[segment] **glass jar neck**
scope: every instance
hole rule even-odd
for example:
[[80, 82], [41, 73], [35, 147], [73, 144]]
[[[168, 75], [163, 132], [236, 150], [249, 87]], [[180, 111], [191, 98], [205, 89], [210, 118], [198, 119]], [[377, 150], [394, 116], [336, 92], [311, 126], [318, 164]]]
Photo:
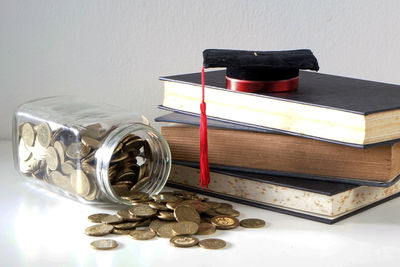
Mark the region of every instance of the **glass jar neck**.
[[116, 194], [111, 185], [109, 174], [109, 168], [114, 151], [123, 139], [129, 135], [133, 134], [147, 141], [151, 152], [151, 160], [150, 167], [146, 175], [150, 178], [148, 180], [139, 190], [150, 195], [159, 193], [166, 184], [171, 168], [171, 155], [169, 147], [163, 136], [153, 128], [141, 123], [130, 123], [128, 124], [120, 125], [109, 134], [103, 142], [103, 143], [96, 153], [96, 174], [99, 187], [108, 199], [116, 203], [130, 205], [132, 203]]

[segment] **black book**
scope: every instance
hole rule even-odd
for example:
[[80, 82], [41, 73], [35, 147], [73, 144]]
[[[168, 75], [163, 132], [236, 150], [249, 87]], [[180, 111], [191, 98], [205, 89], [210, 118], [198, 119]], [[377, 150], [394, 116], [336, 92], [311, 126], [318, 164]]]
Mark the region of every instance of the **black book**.
[[[400, 86], [396, 85], [305, 71], [300, 71], [298, 90], [284, 93], [249, 93], [234, 91], [226, 89], [226, 76], [225, 71], [212, 71], [205, 74], [206, 90], [207, 115], [211, 118], [244, 124], [246, 126], [262, 128], [341, 144], [359, 147], [388, 142], [400, 139], [400, 124], [395, 122], [400, 121]], [[201, 101], [201, 79], [200, 72], [159, 78], [164, 81], [165, 95], [162, 107], [166, 109], [194, 114], [200, 114], [199, 105]]]

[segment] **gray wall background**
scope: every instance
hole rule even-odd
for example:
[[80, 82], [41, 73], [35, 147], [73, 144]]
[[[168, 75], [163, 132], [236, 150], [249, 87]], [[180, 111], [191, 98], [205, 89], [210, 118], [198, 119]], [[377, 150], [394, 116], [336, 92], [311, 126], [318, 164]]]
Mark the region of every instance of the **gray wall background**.
[[265, 1], [191, 1], [131, 1], [71, 0], [67, 1], [43, 0], [30, 1], [10, 0], [0, 0], [0, 139], [10, 139], [12, 114], [16, 106], [28, 100], [51, 95], [72, 94], [88, 99], [115, 104], [144, 113], [150, 120], [162, 113], [155, 108], [163, 99], [162, 85], [157, 76], [199, 71], [202, 63], [201, 51], [206, 48], [231, 48], [255, 50], [273, 50], [311, 48], [319, 60], [320, 72], [400, 84], [399, 66], [400, 58], [400, 1], [285, 1], [281, 0]]

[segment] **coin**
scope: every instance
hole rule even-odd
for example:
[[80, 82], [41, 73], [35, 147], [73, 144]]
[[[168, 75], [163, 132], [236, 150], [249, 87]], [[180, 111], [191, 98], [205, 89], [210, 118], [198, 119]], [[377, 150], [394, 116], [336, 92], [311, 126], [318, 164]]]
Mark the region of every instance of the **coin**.
[[135, 216], [130, 213], [128, 209], [124, 209], [126, 210], [120, 210], [117, 212], [117, 216], [121, 217], [124, 221], [130, 221], [134, 222], [142, 220], [142, 218]]
[[94, 225], [89, 227], [85, 229], [85, 233], [88, 235], [93, 236], [103, 236], [109, 234], [113, 230], [113, 226], [112, 225], [98, 224], [99, 225]]
[[211, 223], [216, 226], [217, 229], [226, 230], [234, 229], [234, 228], [238, 227], [239, 223], [238, 219], [234, 217], [227, 215], [217, 215], [211, 219]]
[[81, 140], [83, 144], [92, 148], [92, 149], [96, 149], [99, 148], [101, 143], [97, 139], [89, 137], [90, 136], [82, 136]]
[[174, 211], [174, 215], [177, 221], [179, 222], [186, 221], [190, 221], [194, 222], [198, 224], [200, 223], [200, 216], [196, 210], [196, 209], [190, 206], [183, 205], [179, 205], [181, 206], [176, 207]]
[[97, 223], [102, 223], [102, 219], [105, 217], [110, 216], [110, 214], [102, 213], [96, 213], [98, 214], [93, 214], [89, 216], [88, 215], [88, 219], [90, 222]]
[[166, 206], [166, 205], [159, 203], [155, 202], [151, 202], [150, 204], [149, 202], [149, 206], [154, 209], [156, 209], [160, 211], [165, 211], [169, 210]]
[[75, 170], [74, 165], [71, 161], [67, 161], [62, 163], [61, 164], [61, 170], [63, 174], [68, 175], [69, 175]]
[[131, 189], [131, 191], [138, 190], [140, 190], [143, 186], [144, 185], [150, 180], [150, 177], [145, 177], [143, 178], [134, 185]]
[[29, 159], [30, 155], [31, 157], [31, 152], [27, 149], [23, 139], [20, 139], [19, 145], [18, 147], [18, 151], [19, 159], [23, 161]]
[[199, 242], [200, 241], [196, 238], [191, 236], [175, 236], [170, 239], [170, 244], [176, 247], [185, 248], [196, 246]]
[[156, 220], [158, 219], [154, 220], [150, 223], [149, 228], [151, 230], [156, 233], [157, 233], [158, 228], [166, 224], [170, 224], [169, 223], [168, 221]]
[[171, 210], [174, 210], [177, 206], [182, 205], [182, 201], [178, 201], [176, 202], [168, 202], [166, 203], [166, 207]]
[[216, 209], [221, 207], [221, 203], [217, 202], [209, 201], [207, 203], [211, 209]]
[[175, 221], [174, 213], [169, 211], [159, 211], [157, 215], [158, 218], [162, 220], [173, 221]]
[[207, 223], [203, 222], [198, 225], [198, 230], [196, 234], [199, 235], [210, 235], [216, 232], [216, 226], [210, 223]]
[[207, 203], [197, 200], [193, 200], [194, 199], [190, 200], [186, 200], [182, 202], [183, 205], [187, 205], [192, 207], [196, 209], [199, 213], [204, 212], [210, 209], [209, 205]]
[[37, 160], [44, 160], [46, 157], [46, 148], [42, 147], [39, 143], [40, 142], [35, 141], [35, 142], [34, 146], [29, 148], [32, 153], [32, 156]]
[[179, 198], [171, 194], [166, 194], [160, 193], [162, 194], [155, 195], [151, 197], [157, 202], [165, 202], [163, 203], [171, 202], [175, 202], [179, 200]]
[[244, 219], [240, 221], [240, 226], [247, 228], [261, 228], [265, 226], [265, 221], [260, 219], [252, 218], [247, 218], [249, 219]]
[[34, 145], [35, 137], [35, 132], [33, 126], [29, 123], [24, 123], [21, 128], [21, 133], [22, 139], [25, 145], [29, 146], [33, 146]]
[[69, 158], [74, 159], [80, 159], [86, 156], [90, 151], [90, 147], [87, 146], [81, 143], [71, 143], [66, 150], [66, 154]]
[[206, 239], [202, 240], [199, 242], [199, 246], [206, 249], [220, 249], [225, 247], [226, 246], [226, 242], [223, 240], [222, 239], [210, 238], [211, 239]]
[[116, 248], [118, 245], [118, 244], [115, 240], [109, 239], [99, 239], [101, 240], [96, 240], [90, 243], [90, 246], [95, 249], [100, 250], [107, 250]]
[[76, 193], [77, 194], [83, 196], [85, 196], [89, 194], [90, 190], [90, 184], [88, 179], [84, 172], [80, 170], [75, 170], [71, 173], [70, 178], [72, 187]]
[[116, 215], [110, 215], [108, 216], [104, 216], [106, 217], [102, 218], [101, 222], [107, 224], [115, 224], [123, 222], [123, 219], [120, 217]]
[[84, 162], [81, 164], [81, 168], [87, 176], [92, 176], [92, 177], [96, 176], [96, 169], [90, 164], [86, 162]]
[[113, 234], [122, 235], [128, 235], [131, 231], [132, 230], [128, 230], [118, 229], [114, 228], [112, 231]]
[[46, 163], [49, 169], [51, 170], [55, 170], [58, 168], [59, 164], [59, 159], [58, 154], [55, 148], [53, 147], [48, 147], [46, 151]]
[[135, 215], [139, 217], [150, 217], [156, 214], [157, 212], [157, 210], [151, 208], [147, 205], [136, 205], [138, 206], [134, 206], [130, 208], [129, 207], [129, 212], [133, 215]]
[[198, 224], [195, 223], [190, 221], [185, 221], [183, 222], [179, 222], [172, 225], [172, 230], [175, 235], [189, 235], [196, 234], [199, 228]]
[[53, 146], [56, 151], [57, 151], [58, 157], [60, 161], [60, 163], [63, 163], [65, 160], [65, 148], [64, 144], [58, 141], [55, 141]]
[[119, 229], [126, 230], [133, 229], [137, 226], [139, 222], [122, 222], [124, 223], [119, 223], [113, 224], [114, 229]]
[[155, 237], [155, 233], [153, 231], [149, 230], [132, 230], [129, 235], [134, 239], [137, 240], [147, 240], [151, 239]]
[[103, 135], [105, 131], [102, 127], [100, 123], [96, 123], [89, 125], [85, 127], [86, 128], [82, 130], [82, 134], [86, 136], [89, 136], [96, 139], [100, 139]]
[[218, 214], [234, 216], [234, 217], [238, 217], [240, 214], [240, 212], [231, 208], [221, 207], [214, 210], [218, 213]]
[[44, 122], [41, 122], [37, 127], [37, 140], [42, 147], [47, 148], [49, 145], [51, 141], [52, 132], [48, 124]]
[[175, 235], [172, 229], [172, 226], [176, 223], [167, 223], [169, 224], [165, 224], [159, 227], [158, 227], [157, 231], [157, 235], [160, 237], [165, 238], [171, 238]]

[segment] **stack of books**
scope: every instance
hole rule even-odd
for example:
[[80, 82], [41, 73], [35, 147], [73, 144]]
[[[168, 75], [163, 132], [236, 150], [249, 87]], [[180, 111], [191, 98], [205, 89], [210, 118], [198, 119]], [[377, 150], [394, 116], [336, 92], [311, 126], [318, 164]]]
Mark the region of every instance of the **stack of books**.
[[400, 195], [400, 90], [400, 86], [331, 75], [301, 71], [298, 90], [290, 93], [268, 93], [260, 94], [237, 92], [225, 88], [225, 71], [206, 72], [206, 85], [205, 90], [208, 120], [208, 143], [211, 181], [207, 189], [202, 189], [199, 182], [199, 104], [201, 100], [201, 73], [185, 74], [160, 78], [164, 83], [164, 101], [160, 108], [172, 112], [155, 120], [169, 123], [160, 130], [171, 148], [173, 164], [169, 185], [292, 215], [327, 223], [334, 223], [366, 209], [377, 205]]

